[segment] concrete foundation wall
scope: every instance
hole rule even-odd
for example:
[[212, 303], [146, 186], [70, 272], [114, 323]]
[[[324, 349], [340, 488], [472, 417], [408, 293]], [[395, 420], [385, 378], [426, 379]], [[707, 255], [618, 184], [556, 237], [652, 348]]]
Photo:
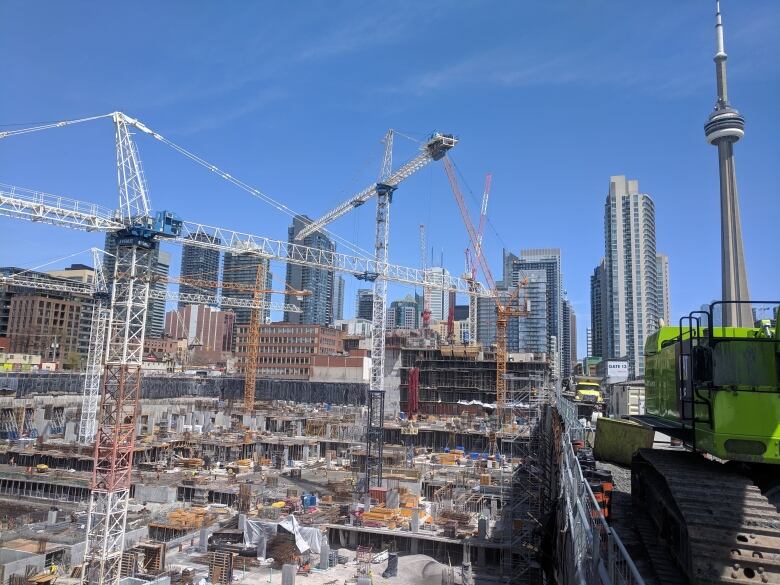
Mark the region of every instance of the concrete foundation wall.
[[[315, 382], [295, 380], [282, 380], [260, 379], [257, 383], [256, 398], [260, 400], [291, 400], [302, 402], [359, 405], [364, 404], [367, 384], [351, 382]], [[183, 397], [217, 398], [224, 400], [243, 400], [243, 377], [223, 376], [219, 377], [167, 376], [150, 375], [143, 378], [141, 396], [146, 399], [165, 399]], [[59, 394], [82, 394], [84, 381], [83, 374], [63, 372], [53, 373], [36, 372], [32, 373], [0, 373], [0, 389], [13, 394], [18, 398], [42, 395], [49, 397]]]
[[134, 499], [141, 502], [166, 503], [172, 503], [176, 501], [177, 491], [175, 486], [135, 484], [135, 488]]
[[44, 570], [45, 564], [45, 556], [43, 555], [26, 553], [12, 549], [4, 548], [0, 548], [0, 583], [6, 583], [11, 576], [17, 575], [24, 576], [28, 566], [34, 567], [36, 572], [40, 572]]

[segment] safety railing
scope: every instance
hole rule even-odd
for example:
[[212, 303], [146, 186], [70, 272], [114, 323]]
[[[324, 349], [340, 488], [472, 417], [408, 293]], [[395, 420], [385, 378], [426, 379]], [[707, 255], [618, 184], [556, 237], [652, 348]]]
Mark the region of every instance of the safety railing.
[[585, 478], [571, 442], [582, 437], [584, 430], [576, 416], [576, 405], [559, 395], [556, 399], [556, 405], [565, 427], [562, 437], [562, 452], [560, 470], [558, 519], [559, 523], [558, 544], [559, 555], [558, 578], [559, 582], [566, 585], [644, 585], [644, 581], [615, 530], [608, 525], [594, 494]]

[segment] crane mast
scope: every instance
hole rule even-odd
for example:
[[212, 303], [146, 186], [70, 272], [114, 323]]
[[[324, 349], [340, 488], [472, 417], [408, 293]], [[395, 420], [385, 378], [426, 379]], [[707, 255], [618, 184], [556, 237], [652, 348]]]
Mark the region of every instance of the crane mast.
[[82, 575], [82, 584], [118, 584], [125, 533], [136, 431], [136, 417], [140, 392], [142, 358], [153, 255], [156, 243], [150, 221], [150, 209], [141, 165], [124, 116], [117, 113], [114, 117], [116, 133], [117, 174], [121, 215], [125, 228], [117, 233], [117, 248], [107, 334], [107, 349], [102, 392], [97, 422], [92, 483], [86, 534], [85, 564]]
[[477, 268], [474, 259], [471, 258], [470, 252], [470, 248], [465, 248], [466, 266], [464, 277], [468, 284], [469, 288], [469, 295], [468, 293], [469, 305], [468, 323], [469, 333], [469, 343], [473, 345], [477, 344], [478, 324], [478, 295], [474, 294], [477, 285], [476, 276]]
[[[388, 255], [390, 207], [392, 195], [399, 183], [424, 167], [430, 162], [440, 160], [458, 141], [451, 135], [434, 133], [423, 146], [420, 153], [395, 171], [392, 171], [393, 130], [389, 130], [384, 138], [385, 152], [378, 182], [355, 195], [320, 218], [310, 223], [297, 233], [296, 239], [301, 240], [353, 209], [362, 205], [375, 196], [377, 200], [375, 228], [375, 271], [366, 273], [361, 277], [373, 282], [373, 298], [371, 340], [371, 367], [367, 400], [368, 408], [368, 421], [366, 433], [366, 458], [363, 487], [366, 494], [372, 486], [381, 485], [382, 469], [384, 402], [384, 375], [387, 283], [390, 275]], [[422, 283], [427, 282], [424, 269], [421, 273]]]
[[82, 405], [78, 431], [78, 441], [87, 446], [95, 440], [97, 414], [99, 403], [107, 329], [110, 317], [108, 286], [103, 267], [102, 255], [100, 250], [92, 248], [94, 272], [92, 285], [94, 305], [90, 328], [90, 340], [86, 363]]
[[[245, 367], [244, 396], [244, 404], [245, 412], [249, 414], [254, 411], [257, 374], [259, 358], [260, 342], [261, 309], [256, 308], [251, 311], [247, 350], [247, 357]], [[265, 263], [260, 261], [257, 265], [255, 283], [253, 291], [253, 299], [256, 303], [261, 300], [264, 292], [266, 277]]]
[[375, 259], [377, 263], [377, 276], [373, 283], [372, 323], [371, 330], [371, 364], [368, 395], [368, 403], [366, 439], [366, 459], [363, 489], [367, 495], [371, 487], [380, 486], [382, 479], [383, 436], [384, 430], [384, 378], [386, 315], [387, 288], [386, 267], [388, 256], [390, 205], [395, 187], [381, 182], [389, 176], [392, 165], [393, 131], [389, 130], [385, 137], [385, 152], [378, 182], [376, 186], [377, 205], [376, 210]]
[[[425, 334], [427, 335], [430, 325], [431, 310], [430, 309], [430, 288], [427, 284], [427, 277], [426, 280], [426, 284], [423, 285], [423, 310], [421, 314], [422, 323]], [[425, 224], [420, 224], [419, 228], [420, 238], [420, 253], [421, 267], [424, 276], [427, 276], [427, 257], [426, 234]]]

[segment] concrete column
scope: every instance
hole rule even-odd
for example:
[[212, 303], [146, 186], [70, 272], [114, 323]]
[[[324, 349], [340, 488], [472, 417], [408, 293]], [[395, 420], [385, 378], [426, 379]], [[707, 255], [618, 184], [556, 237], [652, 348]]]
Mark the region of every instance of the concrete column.
[[397, 489], [393, 489], [387, 492], [387, 496], [386, 507], [390, 509], [395, 509], [400, 507], [400, 497]]
[[319, 566], [320, 570], [327, 570], [329, 567], [329, 560], [330, 548], [327, 543], [323, 542], [320, 546], [321, 548]]
[[488, 521], [487, 518], [481, 517], [478, 520], [478, 538], [481, 540], [486, 540], [487, 538]]
[[[410, 524], [411, 532], [415, 533], [419, 531], [419, 526], [420, 522], [419, 515], [419, 510], [414, 510], [411, 515]], [[414, 539], [413, 542], [417, 542]]]
[[77, 423], [71, 421], [66, 423], [65, 429], [64, 440], [69, 443], [75, 442], [77, 439]]
[[303, 453], [302, 458], [305, 464], [309, 459], [309, 446], [307, 445], [303, 445], [302, 451]]
[[282, 585], [294, 585], [297, 571], [297, 566], [293, 564], [284, 564], [282, 567]]
[[207, 552], [208, 546], [208, 539], [210, 534], [206, 527], [201, 527], [199, 535], [199, 543], [198, 548], [199, 552]]
[[462, 566], [462, 585], [473, 585], [473, 579], [471, 563], [469, 562], [464, 562]]
[[44, 408], [35, 408], [33, 412], [32, 422], [34, 427], [39, 435], [44, 436], [48, 436], [51, 425], [47, 423], [44, 415], [45, 413]]
[[265, 558], [266, 554], [266, 550], [267, 540], [264, 534], [261, 534], [258, 539], [257, 546], [256, 554], [257, 558]]

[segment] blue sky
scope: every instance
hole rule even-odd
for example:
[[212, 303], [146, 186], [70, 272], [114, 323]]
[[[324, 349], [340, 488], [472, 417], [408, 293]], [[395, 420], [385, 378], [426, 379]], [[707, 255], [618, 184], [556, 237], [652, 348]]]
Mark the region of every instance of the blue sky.
[[[382, 151], [380, 139], [389, 126], [419, 140], [432, 130], [456, 133], [461, 141], [451, 154], [467, 182], [463, 186], [475, 214], [485, 172], [494, 174], [485, 246], [498, 279], [502, 248], [561, 247], [565, 284], [578, 316], [580, 353], [584, 354], [584, 329], [589, 323], [589, 276], [603, 253], [603, 202], [610, 174], [629, 174], [656, 201], [658, 250], [670, 254], [673, 316], [720, 296], [717, 151], [704, 141], [702, 126], [715, 101], [713, 2], [591, 0], [590, 2], [326, 2], [273, 3], [139, 2], [130, 7], [113, 3], [7, 1], [0, 4], [0, 19], [7, 24], [0, 40], [0, 125], [35, 123], [122, 110], [298, 211], [317, 216], [376, 179]], [[780, 212], [780, 110], [776, 107], [780, 86], [780, 4], [775, 0], [723, 1], [732, 101], [747, 118], [746, 138], [735, 147], [750, 288], [753, 298], [778, 298], [777, 229]], [[0, 181], [115, 206], [116, 196], [112, 127], [107, 120], [0, 141]], [[175, 210], [181, 217], [284, 239], [289, 218], [146, 137], [137, 138], [154, 208]], [[418, 224], [427, 224], [429, 242], [450, 270], [462, 271], [467, 236], [440, 163], [431, 165], [401, 186], [393, 202], [390, 256], [396, 263], [419, 265]], [[100, 236], [0, 219], [0, 264], [31, 267], [102, 242]], [[333, 224], [334, 232], [366, 249], [372, 246], [374, 206], [367, 205]], [[397, 138], [396, 162], [413, 156], [416, 143]], [[356, 281], [349, 276], [345, 311], [351, 315]], [[410, 291], [392, 287], [391, 296], [400, 297]]]

